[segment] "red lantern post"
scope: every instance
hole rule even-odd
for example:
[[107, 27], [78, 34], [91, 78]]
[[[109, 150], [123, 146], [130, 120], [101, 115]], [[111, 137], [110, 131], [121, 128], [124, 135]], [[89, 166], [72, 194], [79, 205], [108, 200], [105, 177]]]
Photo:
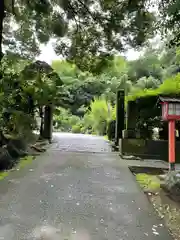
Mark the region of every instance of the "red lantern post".
[[169, 141], [169, 168], [171, 171], [175, 170], [175, 120], [169, 120], [168, 123]]
[[170, 171], [174, 171], [175, 169], [175, 139], [176, 135], [175, 133], [176, 131], [175, 124], [177, 120], [180, 120], [180, 99], [170, 98], [166, 98], [160, 97], [160, 100], [162, 104], [162, 119], [168, 121], [168, 142], [169, 148], [168, 146], [169, 158], [169, 169]]

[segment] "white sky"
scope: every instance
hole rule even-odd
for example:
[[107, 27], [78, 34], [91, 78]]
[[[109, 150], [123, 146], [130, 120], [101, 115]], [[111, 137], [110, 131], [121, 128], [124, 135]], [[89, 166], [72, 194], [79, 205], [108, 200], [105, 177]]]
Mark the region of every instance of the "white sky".
[[[50, 41], [46, 46], [42, 45], [41, 48], [41, 53], [39, 57], [37, 58], [40, 60], [45, 61], [50, 64], [54, 60], [58, 60], [63, 58], [61, 56], [57, 56], [54, 50], [53, 49], [52, 43]], [[125, 53], [125, 57], [126, 56], [128, 60], [135, 60], [141, 56], [142, 52], [133, 50], [134, 49], [130, 49]]]
[[[45, 61], [50, 64], [51, 64], [53, 60], [57, 60], [62, 59], [62, 56], [57, 56], [53, 48], [53, 45], [54, 41], [52, 40], [46, 45], [41, 45], [40, 50], [41, 48], [41, 53], [37, 59], [44, 61]], [[133, 49], [129, 49], [126, 53], [121, 55], [124, 55], [129, 60], [134, 60], [138, 59], [142, 54], [143, 56], [143, 49], [138, 51]], [[160, 47], [158, 46], [162, 43], [160, 35], [156, 35], [153, 39], [149, 41], [151, 46], [152, 45], [155, 48]]]
[[[53, 41], [51, 41], [46, 45], [41, 45], [40, 50], [41, 48], [41, 53], [39, 57], [37, 58], [40, 60], [45, 61], [50, 64], [51, 64], [53, 60], [57, 60], [62, 59], [62, 56], [57, 56], [53, 48]], [[127, 57], [128, 60], [134, 60], [138, 59], [142, 54], [143, 56], [143, 49], [138, 51], [133, 49], [129, 49], [125, 54], [121, 54], [126, 57]], [[151, 45], [155, 48], [160, 47], [158, 46], [162, 43], [160, 35], [157, 35], [156, 37], [149, 41]]]
[[43, 45], [39, 48], [41, 49], [41, 53], [39, 57], [37, 58], [40, 60], [45, 61], [50, 64], [52, 64], [50, 63], [54, 60], [61, 59], [61, 57], [56, 55], [56, 54], [54, 50], [51, 42], [50, 42], [45, 46]]

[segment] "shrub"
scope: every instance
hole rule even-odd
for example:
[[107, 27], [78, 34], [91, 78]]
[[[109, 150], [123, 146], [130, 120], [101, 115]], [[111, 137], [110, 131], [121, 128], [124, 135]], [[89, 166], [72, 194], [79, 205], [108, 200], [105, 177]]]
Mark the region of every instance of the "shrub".
[[108, 122], [112, 120], [115, 116], [115, 108], [113, 108], [111, 104], [108, 102], [102, 97], [98, 98], [96, 98], [92, 101], [90, 105], [90, 109], [84, 117], [84, 124], [87, 128], [87, 129], [96, 134], [101, 135], [106, 135], [107, 131]]
[[71, 114], [68, 110], [61, 108], [58, 109], [58, 115], [57, 113], [54, 117], [54, 122], [55, 128], [61, 131], [68, 132], [70, 132], [72, 130], [72, 126], [79, 125], [81, 123], [81, 119], [77, 116]]
[[81, 133], [81, 126], [79, 125], [76, 125], [72, 126], [72, 133]]

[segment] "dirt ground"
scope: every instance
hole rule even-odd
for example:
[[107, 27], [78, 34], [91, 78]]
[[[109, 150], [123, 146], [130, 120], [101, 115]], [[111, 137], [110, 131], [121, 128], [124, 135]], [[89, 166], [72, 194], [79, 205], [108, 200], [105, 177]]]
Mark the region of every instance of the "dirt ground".
[[154, 195], [152, 194], [148, 195], [148, 197], [152, 203], [159, 216], [164, 219], [165, 224], [169, 229], [172, 235], [176, 240], [180, 240], [180, 203], [177, 203], [169, 198], [165, 192], [161, 189]]
[[146, 170], [145, 168], [144, 173], [138, 169], [134, 168], [130, 168], [130, 169], [136, 178], [137, 181], [152, 204], [159, 217], [164, 220], [165, 227], [166, 226], [167, 226], [171, 234], [175, 240], [180, 240], [180, 202], [176, 202], [170, 198], [170, 197], [167, 192], [164, 191], [161, 187], [161, 182], [157, 173], [150, 172]]

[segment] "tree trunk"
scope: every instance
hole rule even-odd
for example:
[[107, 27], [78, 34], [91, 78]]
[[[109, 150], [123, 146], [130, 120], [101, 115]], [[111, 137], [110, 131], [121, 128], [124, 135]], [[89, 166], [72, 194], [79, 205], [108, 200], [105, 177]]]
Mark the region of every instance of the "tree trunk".
[[2, 60], [3, 56], [2, 47], [3, 33], [3, 23], [5, 15], [5, 9], [4, 0], [0, 0], [0, 61]]
[[39, 139], [43, 139], [43, 129], [44, 125], [43, 122], [43, 118], [41, 118], [40, 132], [40, 134]]
[[41, 119], [40, 128], [40, 134], [39, 139], [43, 139], [43, 134], [44, 124], [44, 120], [43, 107], [40, 107], [39, 110], [39, 115]]
[[44, 116], [44, 126], [43, 133], [42, 135], [44, 139], [48, 139], [51, 143], [52, 137], [52, 133], [53, 117], [53, 106], [51, 105], [47, 105], [46, 107], [45, 105]]
[[[0, 79], [2, 79], [1, 61], [3, 57], [2, 47], [3, 37], [3, 24], [5, 16], [5, 0], [0, 0]], [[0, 145], [3, 145], [7, 143], [7, 140], [4, 135], [2, 130], [0, 130]]]

